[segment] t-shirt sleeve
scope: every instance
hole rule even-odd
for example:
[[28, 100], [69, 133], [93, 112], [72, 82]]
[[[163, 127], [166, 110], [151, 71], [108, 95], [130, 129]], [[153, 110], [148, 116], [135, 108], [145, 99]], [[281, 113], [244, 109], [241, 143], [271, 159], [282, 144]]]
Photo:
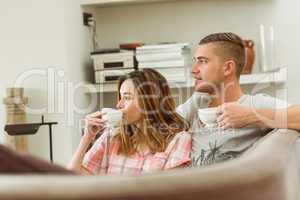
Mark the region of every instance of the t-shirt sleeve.
[[256, 94], [258, 95], [250, 96], [250, 101], [248, 101], [248, 106], [252, 106], [255, 108], [259, 108], [280, 109], [287, 108], [291, 105], [286, 101], [273, 97], [266, 94]]
[[195, 113], [197, 113], [197, 110], [201, 108], [205, 108], [209, 106], [209, 102], [210, 103], [212, 98], [208, 93], [198, 92], [194, 92], [192, 96], [184, 103], [180, 105], [176, 108], [177, 113], [183, 117], [186, 120], [191, 123], [194, 118]]
[[109, 133], [108, 131], [104, 131], [104, 132], [96, 141], [90, 149], [85, 155], [82, 163], [82, 167], [83, 167], [87, 170], [92, 174], [97, 175], [100, 170], [104, 157], [105, 151], [107, 144], [107, 139], [109, 139]]
[[182, 166], [191, 162], [190, 156], [192, 143], [192, 139], [190, 134], [186, 132], [181, 132], [183, 133], [178, 133], [181, 135], [176, 135], [167, 148], [166, 151], [168, 158], [165, 165], [164, 169], [170, 169]]

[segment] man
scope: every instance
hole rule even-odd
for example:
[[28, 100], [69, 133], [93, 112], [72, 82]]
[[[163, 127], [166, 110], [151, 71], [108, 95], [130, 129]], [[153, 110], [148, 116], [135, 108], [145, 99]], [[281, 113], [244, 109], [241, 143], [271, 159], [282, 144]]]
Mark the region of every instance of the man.
[[[209, 35], [201, 40], [194, 56], [194, 63], [192, 69], [192, 73], [195, 79], [195, 92], [191, 98], [185, 103], [179, 106], [177, 110], [182, 116], [191, 122], [193, 131], [193, 141], [192, 158], [194, 166], [205, 165], [211, 164], [227, 160], [238, 156], [249, 148], [254, 143], [268, 131], [272, 128], [287, 128], [300, 130], [300, 110], [299, 106], [288, 106], [285, 102], [263, 94], [249, 95], [244, 94], [239, 83], [239, 78], [245, 64], [245, 50], [242, 39], [238, 36], [232, 33], [218, 33]], [[219, 111], [217, 121], [219, 126], [214, 128], [205, 127], [198, 118], [197, 113], [197, 109], [205, 107], [219, 107]]]

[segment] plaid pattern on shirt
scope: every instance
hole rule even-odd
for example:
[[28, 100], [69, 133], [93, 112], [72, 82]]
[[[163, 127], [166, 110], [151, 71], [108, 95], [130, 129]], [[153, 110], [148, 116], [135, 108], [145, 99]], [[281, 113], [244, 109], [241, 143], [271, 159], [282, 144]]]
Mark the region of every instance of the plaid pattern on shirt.
[[139, 175], [150, 172], [169, 169], [181, 166], [186, 164], [190, 164], [190, 156], [192, 139], [190, 134], [186, 132], [182, 132], [177, 134], [169, 144], [165, 151], [166, 152], [160, 152], [153, 154], [148, 151], [146, 152], [140, 152], [133, 155], [129, 157], [121, 154], [118, 155], [117, 153], [120, 146], [120, 142], [113, 138], [113, 134], [109, 134], [110, 131], [116, 133], [116, 130], [106, 130], [98, 139], [89, 151], [85, 155], [82, 166], [91, 173], [97, 175], [120, 175], [124, 174], [129, 175]]

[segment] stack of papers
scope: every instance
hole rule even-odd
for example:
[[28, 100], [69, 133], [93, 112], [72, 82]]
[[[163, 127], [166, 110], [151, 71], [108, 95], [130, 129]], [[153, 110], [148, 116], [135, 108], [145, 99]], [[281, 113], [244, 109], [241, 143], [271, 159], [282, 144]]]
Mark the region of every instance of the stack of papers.
[[191, 63], [191, 51], [188, 43], [173, 43], [171, 44], [145, 45], [136, 49], [136, 58], [138, 62], [138, 68], [151, 68], [155, 69], [161, 73], [170, 82], [186, 82], [188, 74]]

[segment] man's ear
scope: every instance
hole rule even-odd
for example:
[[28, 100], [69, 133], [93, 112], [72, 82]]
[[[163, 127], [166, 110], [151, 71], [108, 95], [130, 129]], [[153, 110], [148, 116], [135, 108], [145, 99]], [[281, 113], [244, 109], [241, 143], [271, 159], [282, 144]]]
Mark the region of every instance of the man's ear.
[[234, 61], [235, 60], [229, 59], [231, 60], [227, 60], [224, 65], [223, 68], [224, 72], [224, 76], [228, 76], [235, 75], [236, 71], [236, 65]]

